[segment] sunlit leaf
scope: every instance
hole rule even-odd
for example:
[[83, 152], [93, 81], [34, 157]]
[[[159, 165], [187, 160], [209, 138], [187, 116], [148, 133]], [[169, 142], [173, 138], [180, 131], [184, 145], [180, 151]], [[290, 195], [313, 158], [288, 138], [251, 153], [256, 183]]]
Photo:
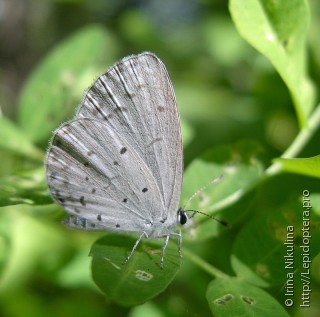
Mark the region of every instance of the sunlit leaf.
[[304, 125], [315, 104], [315, 92], [314, 87], [307, 75], [306, 66], [306, 36], [310, 18], [310, 14], [307, 1], [299, 0], [278, 0], [274, 1], [268, 0], [230, 0], [230, 11], [235, 24], [240, 34], [255, 48], [269, 59], [279, 73], [290, 91], [300, 123]]
[[[227, 222], [233, 223], [246, 212], [249, 204], [238, 209], [233, 205], [239, 202], [242, 192], [255, 183], [263, 173], [263, 168], [261, 163], [258, 158], [261, 149], [255, 142], [245, 141], [232, 145], [222, 145], [207, 151], [189, 165], [184, 175], [183, 188], [181, 202], [182, 207], [186, 209], [192, 209], [207, 213]], [[209, 218], [196, 214], [195, 219], [196, 223], [192, 231], [195, 238], [207, 238], [217, 235], [220, 231], [225, 229], [221, 224]], [[222, 175], [222, 178], [217, 182], [214, 180]], [[229, 211], [224, 210], [230, 205], [232, 206]]]
[[320, 178], [320, 155], [308, 158], [294, 158], [290, 159], [280, 158], [274, 159], [274, 162], [282, 164], [281, 165], [281, 167], [283, 171], [291, 172], [294, 173], [301, 174], [313, 177]]

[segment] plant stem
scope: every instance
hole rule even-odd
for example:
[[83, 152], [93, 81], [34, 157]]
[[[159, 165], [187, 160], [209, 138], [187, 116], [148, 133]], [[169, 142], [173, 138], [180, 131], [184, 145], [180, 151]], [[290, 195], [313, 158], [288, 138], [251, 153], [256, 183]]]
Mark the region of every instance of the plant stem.
[[214, 277], [225, 278], [229, 277], [230, 276], [226, 274], [221, 271], [208, 263], [198, 256], [192, 252], [184, 248], [183, 253], [185, 256], [187, 258], [199, 267]]

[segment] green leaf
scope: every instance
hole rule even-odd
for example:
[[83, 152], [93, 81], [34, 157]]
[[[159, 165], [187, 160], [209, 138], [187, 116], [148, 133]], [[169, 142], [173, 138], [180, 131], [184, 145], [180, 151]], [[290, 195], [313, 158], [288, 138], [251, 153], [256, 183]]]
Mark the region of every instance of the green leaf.
[[[271, 210], [265, 214], [254, 217], [238, 234], [232, 249], [231, 264], [234, 272], [240, 277], [257, 285], [264, 286], [275, 286], [280, 287], [285, 285], [288, 273], [294, 274], [297, 269], [299, 272], [304, 271], [301, 254], [302, 250], [303, 232], [302, 211], [307, 209], [306, 203], [295, 198], [294, 200]], [[317, 247], [320, 243], [320, 233], [318, 229], [320, 225], [320, 217], [312, 211], [308, 219], [312, 219], [308, 227], [312, 239], [309, 243], [310, 249], [309, 253], [311, 260], [317, 253]], [[295, 290], [297, 293], [301, 285], [301, 280], [295, 275]], [[291, 267], [291, 259], [295, 265]], [[283, 258], [289, 253], [289, 257]], [[285, 262], [286, 258], [289, 261]]]
[[31, 170], [17, 174], [4, 177], [0, 179], [0, 207], [11, 205], [23, 204], [34, 205], [39, 205], [51, 203], [53, 201], [48, 197], [47, 188], [45, 182], [44, 168], [40, 168], [35, 170]]
[[21, 130], [5, 117], [0, 117], [0, 148], [7, 150], [19, 155], [22, 155], [29, 158], [29, 159], [33, 159], [39, 161], [43, 161], [43, 153], [39, 149], [35, 147], [27, 136]]
[[102, 71], [114, 61], [116, 57], [117, 46], [112, 36], [99, 26], [90, 26], [81, 30], [77, 33], [64, 41], [58, 46], [46, 57], [32, 74], [25, 86], [22, 92], [19, 111], [19, 123], [26, 134], [32, 141], [40, 144], [46, 142], [54, 129], [65, 120], [72, 117], [84, 91]]
[[249, 0], [245, 1], [239, 0], [230, 0], [230, 11], [235, 24], [240, 34], [254, 47], [261, 53], [267, 57], [277, 70], [287, 86], [292, 97], [299, 120], [301, 125], [306, 125], [306, 121], [314, 106], [315, 98], [315, 91], [313, 85], [307, 76], [306, 71], [306, 47], [305, 42], [310, 16], [309, 8], [306, 1], [300, 0]]
[[320, 178], [320, 155], [308, 158], [295, 158], [291, 159], [279, 158], [274, 159], [273, 162], [278, 163], [280, 164], [283, 171], [306, 175], [308, 176]]
[[[234, 205], [228, 211], [224, 208], [239, 201], [242, 191], [251, 186], [260, 178], [263, 173], [262, 165], [258, 160], [257, 156], [261, 149], [255, 142], [247, 141], [243, 141], [233, 145], [222, 145], [207, 151], [188, 166], [184, 176], [182, 195], [181, 201], [183, 208], [197, 210], [209, 214], [233, 224], [245, 212], [247, 207], [242, 206], [240, 210], [235, 208]], [[199, 215], [195, 218], [198, 223], [193, 231], [193, 236], [198, 239], [202, 238], [206, 238], [218, 235], [221, 230], [225, 230], [223, 226], [217, 222], [209, 218]], [[222, 174], [223, 178], [216, 184], [211, 182]]]
[[242, 316], [253, 317], [257, 316], [270, 317], [274, 317], [276, 312], [276, 317], [289, 317], [289, 315], [281, 305], [271, 296], [267, 292], [244, 281], [234, 278], [219, 278], [211, 282], [208, 287], [206, 296], [211, 310], [215, 317]]
[[121, 305], [129, 306], [143, 303], [154, 297], [163, 291], [173, 279], [180, 266], [180, 258], [178, 252], [176, 243], [169, 241], [164, 260], [164, 269], [160, 267], [162, 245], [153, 241], [148, 240], [141, 241], [138, 247], [130, 259], [127, 264], [122, 264], [131, 251], [136, 240], [129, 236], [123, 236], [116, 234], [112, 235], [110, 234], [100, 239], [93, 245], [90, 255], [93, 257], [92, 262], [92, 275], [95, 282], [102, 291], [106, 294], [107, 298]]

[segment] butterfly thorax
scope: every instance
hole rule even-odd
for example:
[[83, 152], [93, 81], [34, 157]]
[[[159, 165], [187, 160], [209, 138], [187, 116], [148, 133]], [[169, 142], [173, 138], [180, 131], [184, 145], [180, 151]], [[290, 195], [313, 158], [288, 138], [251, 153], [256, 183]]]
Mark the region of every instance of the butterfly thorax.
[[167, 236], [172, 234], [172, 233], [179, 224], [183, 225], [187, 223], [189, 219], [187, 214], [185, 210], [181, 208], [179, 208], [177, 212], [177, 218], [164, 219], [156, 222], [149, 222], [145, 224], [145, 228], [144, 230], [147, 235], [152, 238], [157, 238]]
[[168, 221], [163, 222], [159, 221], [161, 222], [157, 222], [146, 224], [145, 227], [144, 232], [146, 233], [149, 238], [157, 238], [164, 237], [171, 234], [174, 230], [177, 224], [177, 222], [166, 222]]

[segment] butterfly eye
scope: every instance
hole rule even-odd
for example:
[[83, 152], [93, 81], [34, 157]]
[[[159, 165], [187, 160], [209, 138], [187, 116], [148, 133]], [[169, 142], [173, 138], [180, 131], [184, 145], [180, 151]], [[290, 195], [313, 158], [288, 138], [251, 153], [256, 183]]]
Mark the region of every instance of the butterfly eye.
[[178, 211], [178, 222], [182, 225], [186, 224], [188, 220], [188, 217], [185, 211], [186, 210], [180, 209]]

